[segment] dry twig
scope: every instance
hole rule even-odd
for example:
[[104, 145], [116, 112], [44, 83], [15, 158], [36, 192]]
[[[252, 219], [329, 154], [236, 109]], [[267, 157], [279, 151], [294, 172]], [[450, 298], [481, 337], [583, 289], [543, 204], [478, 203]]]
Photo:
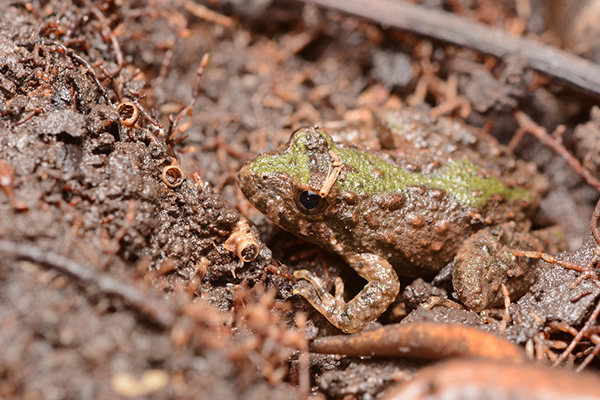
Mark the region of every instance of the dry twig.
[[201, 78], [209, 61], [209, 55], [207, 52], [202, 58], [199, 66], [196, 72], [196, 78], [192, 93], [192, 99], [189, 104], [180, 111], [174, 120], [170, 115], [170, 122], [168, 130], [166, 133], [166, 142], [172, 157], [173, 155], [172, 145], [182, 142], [188, 135], [182, 136], [176, 140], [177, 135], [185, 130], [189, 126], [180, 126], [181, 121], [185, 115], [189, 113], [195, 104], [200, 93], [201, 85]]
[[101, 32], [104, 37], [108, 37], [111, 42], [115, 52], [115, 56], [117, 64], [115, 71], [109, 72], [108, 77], [114, 77], [121, 71], [124, 66], [123, 54], [122, 54], [118, 40], [109, 25], [109, 23], [105, 16], [101, 13], [99, 9], [89, 4], [88, 5], [91, 11], [101, 24], [102, 31]]
[[371, 20], [384, 26], [389, 26], [444, 42], [472, 49], [482, 53], [501, 58], [511, 55], [517, 55], [524, 58], [532, 69], [559, 80], [574, 89], [600, 98], [600, 66], [567, 52], [531, 39], [511, 35], [500, 29], [481, 24], [453, 14], [402, 1], [392, 0], [302, 0], [311, 3]]
[[547, 130], [536, 123], [524, 113], [521, 111], [515, 111], [513, 115], [519, 124], [520, 128], [509, 147], [515, 148], [515, 141], [519, 140], [525, 133], [529, 133], [535, 136], [542, 143], [564, 158], [567, 163], [590, 185], [600, 192], [600, 181], [575, 157], [563, 146], [560, 136], [564, 131], [564, 127], [560, 127], [551, 135], [548, 134]]

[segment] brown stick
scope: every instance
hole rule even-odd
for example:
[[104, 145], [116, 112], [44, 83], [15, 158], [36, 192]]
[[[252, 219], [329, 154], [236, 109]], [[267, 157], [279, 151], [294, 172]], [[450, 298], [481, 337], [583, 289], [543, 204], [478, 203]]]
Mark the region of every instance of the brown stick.
[[369, 331], [364, 331], [356, 334], [322, 337], [315, 339], [310, 346], [310, 352], [325, 354], [340, 354], [351, 356], [398, 357], [420, 358], [434, 360], [439, 359], [460, 357], [481, 358], [499, 360], [506, 362], [520, 362], [525, 360], [525, 354], [520, 347], [499, 336], [471, 327], [455, 324], [448, 324], [424, 322], [419, 323], [393, 324]]
[[600, 98], [600, 66], [569, 53], [527, 38], [513, 36], [500, 29], [481, 24], [453, 14], [397, 0], [301, 0], [311, 3], [371, 20], [377, 23], [459, 46], [465, 47], [500, 58], [510, 55], [517, 55], [523, 57], [531, 68], [557, 80], [574, 89]]

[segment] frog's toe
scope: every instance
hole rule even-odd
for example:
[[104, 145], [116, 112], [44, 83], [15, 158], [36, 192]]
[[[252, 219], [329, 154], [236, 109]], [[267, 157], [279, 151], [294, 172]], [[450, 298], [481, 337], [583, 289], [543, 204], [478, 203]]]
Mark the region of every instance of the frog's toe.
[[325, 293], [329, 294], [322, 280], [307, 270], [298, 270], [293, 272], [293, 276], [298, 280], [304, 280], [310, 283], [322, 298]]
[[[311, 281], [300, 281], [294, 289], [293, 293], [298, 294], [303, 297], [318, 310], [322, 313], [327, 312], [326, 310], [330, 309], [335, 306], [335, 298], [328, 293], [320, 283], [317, 287]], [[297, 276], [296, 279], [300, 279]]]
[[344, 288], [345, 290], [344, 284], [341, 278], [340, 277], [336, 277], [335, 282], [335, 294], [334, 296], [337, 300], [342, 301], [344, 300]]
[[[321, 298], [326, 297], [325, 293], [330, 294], [322, 280], [307, 270], [298, 270], [293, 273], [294, 277], [298, 280], [304, 280], [310, 283], [317, 292]], [[344, 298], [344, 291], [345, 289], [343, 281], [340, 277], [336, 277], [334, 283], [335, 294], [334, 297], [342, 302]], [[293, 294], [300, 294], [299, 292], [297, 293], [295, 289]]]
[[292, 293], [298, 294], [305, 298], [310, 303], [318, 309], [326, 309], [332, 307], [335, 303], [334, 299], [327, 290], [322, 280], [307, 270], [298, 270], [293, 273], [294, 277], [300, 281]]
[[295, 286], [292, 293], [295, 295], [299, 295], [307, 299], [318, 299], [318, 295], [315, 291], [313, 286], [307, 283], [303, 284], [300, 281], [297, 286]]
[[305, 280], [309, 280], [309, 281], [314, 278], [314, 273], [313, 275], [310, 271], [303, 269], [299, 270], [297, 270], [293, 272], [293, 276], [297, 279], [299, 280], [301, 279]]

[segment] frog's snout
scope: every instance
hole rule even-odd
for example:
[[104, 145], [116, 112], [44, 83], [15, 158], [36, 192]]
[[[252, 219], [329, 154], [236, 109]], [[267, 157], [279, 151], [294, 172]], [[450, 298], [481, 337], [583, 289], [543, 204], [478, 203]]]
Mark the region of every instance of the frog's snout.
[[252, 177], [253, 173], [250, 171], [249, 164], [245, 163], [237, 174], [237, 182], [244, 195], [248, 198], [250, 198], [250, 192], [254, 186], [252, 181]]
[[237, 176], [237, 183], [245, 197], [255, 206], [262, 196], [267, 188], [262, 181], [260, 176], [256, 172], [252, 170], [252, 160], [242, 166]]
[[247, 164], [244, 164], [240, 170], [239, 170], [236, 178], [238, 185], [238, 186], [243, 187], [244, 182], [246, 182], [246, 175], [248, 172], [248, 168]]

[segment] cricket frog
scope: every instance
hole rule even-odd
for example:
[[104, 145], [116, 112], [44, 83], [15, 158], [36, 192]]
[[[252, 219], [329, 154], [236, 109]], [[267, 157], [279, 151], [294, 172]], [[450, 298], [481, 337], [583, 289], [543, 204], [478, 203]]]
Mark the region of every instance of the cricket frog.
[[513, 297], [522, 294], [535, 279], [535, 269], [527, 259], [518, 259], [510, 253], [510, 247], [543, 250], [542, 241], [529, 233], [528, 214], [537, 204], [546, 183], [529, 165], [516, 159], [492, 138], [447, 119], [435, 119], [407, 110], [389, 114], [381, 121], [379, 140], [393, 151], [372, 151], [334, 142], [324, 131], [314, 127], [302, 128], [293, 133], [288, 144], [278, 151], [262, 154], [244, 165], [238, 175], [238, 185], [250, 202], [277, 225], [299, 237], [340, 255], [367, 283], [363, 290], [347, 303], [344, 298], [343, 282], [336, 280], [334, 294], [329, 293], [321, 279], [307, 270], [295, 271], [294, 276], [300, 280], [295, 292], [305, 298], [334, 325], [345, 332], [355, 332], [380, 316], [396, 298], [400, 287], [398, 276], [431, 278], [450, 262], [454, 262], [453, 285], [461, 300], [468, 308], [478, 311], [502, 303], [501, 283], [507, 285]]

